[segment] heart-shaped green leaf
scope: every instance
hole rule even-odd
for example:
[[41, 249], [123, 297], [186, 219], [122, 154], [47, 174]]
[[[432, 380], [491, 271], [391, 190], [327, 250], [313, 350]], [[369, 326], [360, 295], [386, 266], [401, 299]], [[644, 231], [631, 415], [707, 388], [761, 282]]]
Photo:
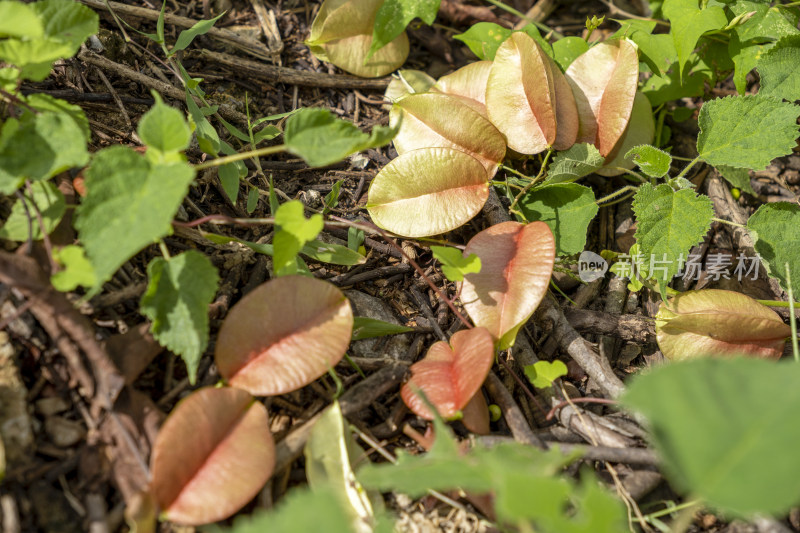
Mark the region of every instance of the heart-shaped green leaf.
[[215, 353], [215, 359], [220, 375], [232, 385], [256, 395], [278, 395], [295, 390], [312, 382], [338, 363], [349, 345], [353, 324], [352, 310], [344, 294], [330, 283], [303, 276], [285, 276], [270, 281], [254, 289], [231, 308], [218, 334]]
[[462, 285], [460, 298], [465, 309], [476, 326], [487, 328], [499, 345], [499, 349], [505, 349], [513, 344], [518, 330], [533, 313], [546, 293], [553, 268], [556, 248], [553, 235], [546, 223], [537, 221], [526, 225], [515, 222], [506, 222], [492, 226], [474, 236], [466, 246], [464, 254], [475, 254], [480, 258], [482, 267], [480, 272], [466, 275]]
[[460, 98], [438, 93], [427, 93], [406, 96], [395, 105], [402, 113], [402, 122], [400, 130], [394, 140], [395, 147], [399, 155], [418, 149], [438, 147], [457, 149], [470, 155], [483, 164], [490, 178], [494, 175], [506, 152], [506, 143], [504, 137], [490, 121]]
[[185, 525], [201, 525], [225, 519], [249, 502], [263, 486], [271, 474], [275, 463], [274, 442], [268, 426], [268, 417], [265, 407], [246, 392], [239, 389], [206, 387], [196, 391], [178, 403], [159, 431], [151, 458], [151, 489], [157, 503], [168, 520]]
[[433, 420], [433, 415], [421, 396], [415, 393], [415, 389], [419, 389], [444, 419], [454, 418], [464, 408], [479, 389], [488, 374], [494, 358], [494, 349], [492, 336], [486, 328], [477, 327], [472, 329], [459, 331], [452, 336], [449, 344], [443, 341], [435, 342], [428, 351], [424, 359], [411, 366], [412, 375], [409, 381], [401, 389], [401, 398], [413, 412], [426, 419]]
[[551, 362], [542, 360], [537, 362], [532, 365], [525, 366], [524, 370], [526, 375], [530, 381], [536, 388], [545, 389], [551, 387], [557, 378], [567, 375], [568, 370], [566, 365], [561, 360], [555, 360]]
[[479, 212], [488, 197], [488, 184], [486, 170], [478, 160], [462, 151], [448, 148], [426, 148], [405, 153], [391, 162], [376, 175], [370, 185], [367, 208], [375, 224], [396, 234], [411, 237], [420, 237], [440, 234], [454, 229], [465, 223]]
[[451, 281], [462, 281], [465, 274], [480, 272], [481, 267], [481, 263], [479, 258], [474, 254], [464, 257], [461, 251], [456, 248], [441, 246], [430, 246], [434, 256], [442, 265], [441, 267], [445, 277]]
[[624, 132], [629, 120], [638, 82], [639, 64], [636, 46], [627, 40], [615, 40], [598, 43], [572, 62], [565, 73], [572, 88], [580, 120], [580, 128], [576, 142], [581, 143], [585, 142], [594, 144], [603, 156], [608, 155]]
[[553, 145], [556, 139], [557, 118], [556, 113], [556, 98], [552, 68], [553, 64], [533, 38], [522, 32], [514, 32], [498, 49], [489, 74], [486, 90], [486, 107], [490, 121], [507, 137], [508, 147], [522, 154], [533, 154], [541, 152]]
[[786, 339], [791, 333], [790, 327], [784, 323], [777, 313], [744, 294], [731, 291], [710, 289], [683, 293], [670, 300], [669, 305], [662, 303], [656, 317], [657, 341], [664, 356], [671, 360], [681, 360], [700, 355], [749, 355], [762, 358], [777, 359], [781, 357]]

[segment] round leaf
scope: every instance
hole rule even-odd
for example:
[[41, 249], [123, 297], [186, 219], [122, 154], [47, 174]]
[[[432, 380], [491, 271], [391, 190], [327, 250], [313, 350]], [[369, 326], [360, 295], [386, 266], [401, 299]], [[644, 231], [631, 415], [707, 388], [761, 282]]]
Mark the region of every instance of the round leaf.
[[576, 143], [593, 143], [604, 157], [609, 154], [625, 130], [630, 117], [638, 81], [638, 55], [635, 45], [626, 40], [616, 40], [598, 43], [572, 62], [566, 72], [567, 79], [572, 87], [580, 120], [580, 127]]
[[424, 359], [411, 366], [412, 375], [409, 381], [401, 389], [401, 398], [413, 412], [426, 419], [434, 419], [432, 414], [420, 395], [415, 393], [415, 388], [421, 390], [428, 402], [433, 405], [441, 416], [446, 419], [453, 418], [465, 407], [480, 388], [490, 369], [494, 358], [494, 349], [492, 336], [486, 328], [477, 327], [472, 329], [459, 331], [452, 336], [449, 344], [443, 341], [435, 342], [428, 351]]
[[487, 328], [499, 344], [499, 349], [505, 349], [513, 344], [517, 331], [533, 313], [546, 293], [553, 268], [555, 255], [555, 238], [546, 223], [537, 221], [526, 225], [515, 222], [505, 222], [481, 231], [470, 240], [465, 249], [465, 255], [475, 254], [480, 258], [482, 267], [480, 272], [466, 275], [461, 290], [461, 302], [475, 325]]
[[185, 525], [201, 525], [225, 519], [241, 508], [257, 494], [271, 474], [275, 463], [274, 443], [269, 429], [266, 409], [249, 394], [241, 389], [206, 387], [198, 390], [179, 402], [160, 430], [154, 446], [151, 461], [152, 482], [151, 488], [157, 502], [168, 520]]
[[533, 154], [541, 152], [553, 145], [556, 138], [555, 88], [552, 73], [552, 64], [535, 40], [523, 32], [514, 32], [498, 49], [489, 74], [486, 90], [486, 107], [490, 120], [507, 137], [508, 147], [522, 154]]
[[275, 395], [293, 391], [312, 382], [338, 363], [349, 345], [353, 323], [352, 311], [346, 298], [338, 288], [326, 282], [302, 276], [284, 276], [270, 281], [256, 288], [231, 308], [219, 332], [216, 345], [215, 358], [219, 372], [230, 384], [256, 395]]
[[504, 137], [486, 118], [467, 104], [461, 98], [435, 93], [409, 95], [395, 105], [402, 110], [403, 118], [399, 132], [394, 139], [395, 147], [399, 155], [421, 148], [437, 147], [452, 148], [463, 151], [472, 156], [483, 164], [490, 178], [495, 174], [499, 164], [505, 156], [506, 144]]
[[320, 45], [331, 41], [361, 34], [366, 35], [372, 35], [375, 17], [378, 10], [384, 0], [325, 0], [321, 6], [318, 13], [313, 22], [307, 45]]
[[488, 185], [486, 169], [478, 160], [462, 151], [448, 148], [426, 148], [405, 153], [391, 162], [377, 174], [370, 185], [367, 208], [374, 222], [379, 226], [396, 234], [411, 237], [420, 237], [440, 234], [455, 229], [468, 221], [478, 213], [488, 198]]
[[781, 357], [786, 339], [791, 333], [790, 329], [775, 312], [746, 295], [731, 291], [710, 289], [698, 291], [688, 291], [670, 300], [669, 307], [662, 302], [656, 318], [657, 341], [664, 356], [671, 360], [687, 359], [699, 355], [713, 355], [726, 356], [743, 354], [761, 358], [776, 359]]
[[655, 124], [650, 103], [646, 96], [641, 93], [637, 92], [626, 131], [619, 140], [617, 144], [607, 156], [605, 166], [594, 171], [598, 174], [605, 176], [615, 176], [624, 173], [624, 169], [632, 169], [635, 165], [632, 157], [626, 159], [625, 157], [632, 148], [639, 145], [652, 143], [655, 132]]
[[485, 97], [487, 84], [490, 70], [492, 65], [492, 61], [479, 61], [467, 65], [457, 70], [452, 73], [441, 77], [435, 84], [432, 90], [451, 95], [470, 99], [475, 101], [484, 106], [484, 115], [485, 113]]
[[376, 52], [371, 58], [365, 61], [372, 42], [372, 34], [361, 34], [332, 41], [322, 45], [325, 55], [324, 59], [349, 73], [363, 77], [380, 77], [388, 74], [402, 66], [409, 54], [409, 43], [407, 35], [404, 31], [402, 34]]

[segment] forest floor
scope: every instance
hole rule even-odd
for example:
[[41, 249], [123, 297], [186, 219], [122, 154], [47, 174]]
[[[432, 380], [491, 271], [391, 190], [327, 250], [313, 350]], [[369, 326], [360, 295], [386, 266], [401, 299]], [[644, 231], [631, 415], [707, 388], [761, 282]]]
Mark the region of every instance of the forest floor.
[[[269, 278], [270, 258], [236, 246], [210, 244], [196, 229], [178, 227], [165, 241], [170, 250], [202, 249], [212, 260], [223, 278], [211, 309], [211, 341], [199, 368], [197, 383], [190, 386], [182, 361], [152, 340], [138, 304], [147, 284], [146, 264], [161, 252], [152, 245], [126, 264], [100, 294], [78, 308], [124, 373], [128, 384], [111, 414], [95, 413], [79, 386], [82, 379], [42, 322], [47, 319], [31, 314], [17, 287], [1, 286], [0, 367], [2, 371], [5, 420], [16, 419], [16, 438], [6, 444], [9, 465], [1, 490], [4, 531], [95, 532], [126, 530], [122, 512], [141, 483], [157, 427], [178, 401], [193, 389], [220, 381], [212, 358], [217, 331], [228, 310], [244, 295]], [[166, 40], [173, 43], [188, 17], [192, 22], [227, 12], [216, 26], [241, 37], [239, 42], [225, 41], [213, 32], [198, 38], [179, 60], [231, 123], [246, 129], [246, 114], [255, 119], [304, 107], [322, 107], [366, 130], [389, 123], [383, 92], [389, 79], [334, 78], [341, 71], [312, 57], [304, 42], [319, 3], [298, 1], [226, 0], [178, 2], [167, 2]], [[487, 386], [487, 397], [504, 411], [521, 410], [526, 428], [512, 427], [521, 419], [507, 416], [492, 424], [492, 434], [517, 436], [528, 431], [548, 442], [587, 443], [563, 418], [545, 419], [547, 400], [527, 384], [521, 368], [535, 358], [566, 361], [569, 371], [563, 386], [577, 396], [606, 396], [570, 357], [570, 350], [590, 350], [609, 360], [612, 373], [623, 379], [661, 361], [652, 318], [660, 300], [647, 291], [628, 292], [626, 282], [609, 274], [591, 283], [580, 283], [574, 260], [554, 276], [562, 294], [555, 293], [523, 330], [525, 339], [511, 354], [503, 353], [491, 377], [511, 395]], [[350, 420], [388, 452], [402, 447], [416, 453], [420, 446], [402, 431], [406, 423], [423, 432], [425, 424], [408, 412], [398, 393], [407, 365], [419, 359], [439, 332], [454, 333], [461, 325], [398, 250], [375, 237], [367, 238], [368, 262], [353, 268], [308, 263], [314, 275], [344, 289], [357, 314], [413, 327], [413, 333], [353, 343], [350, 353], [367, 376], [380, 376], [358, 389], [360, 409], [349, 413]], [[90, 120], [92, 152], [113, 144], [141, 146], [134, 129], [153, 102], [151, 90], [159, 91], [168, 103], [184, 110], [182, 85], [156, 59], [161, 52], [155, 44], [127, 28], [129, 45], [102, 1], [82, 0], [101, 15], [99, 38], [72, 59], [60, 62], [47, 80], [23, 87], [25, 91], [48, 93], [81, 106]], [[390, 145], [319, 170], [287, 155], [260, 159], [260, 165], [281, 195], [317, 209], [336, 182], [343, 182], [335, 215], [349, 219], [369, 219], [364, 207], [370, 181], [396, 154]], [[444, 0], [435, 27], [411, 25], [411, 54], [403, 68], [424, 70], [435, 79], [475, 59], [466, 47], [451, 36], [482, 20], [512, 26], [520, 19], [498, 9], [456, 0]], [[300, 391], [268, 399], [271, 428], [281, 453], [276, 474], [246, 512], [271, 505], [306, 478], [301, 457], [288, 436], [332, 402], [336, 384], [327, 376]], [[741, 222], [763, 202], [796, 201], [800, 176], [800, 154], [777, 160], [765, 171], [750, 174], [757, 197], [742, 193], [736, 200], [714, 171], [700, 166], [687, 176], [713, 199], [718, 217]], [[726, 288], [764, 299], [786, 299], [762, 271], [755, 279], [719, 276], [706, 267], [722, 256], [732, 268], [746, 244], [741, 233], [715, 222], [703, 243], [692, 251], [704, 260], [696, 275], [679, 282], [680, 288]], [[213, 213], [242, 218], [268, 216], [268, 183], [249, 161], [249, 182], [263, 193], [250, 213], [244, 187], [235, 206], [228, 200], [214, 169], [199, 174], [177, 218], [192, 221]], [[415, 502], [399, 495], [390, 501], [408, 531], [489, 531], [492, 526], [467, 502], [456, 509], [429, 497]], [[630, 455], [614, 462], [623, 486], [641, 507], [676, 499], [658, 471], [655, 458]], [[634, 240], [630, 200], [602, 207], [590, 227], [586, 250], [627, 252]], [[581, 35], [587, 15], [621, 16], [599, 1], [537, 2], [552, 9], [530, 14], [562, 34]], [[601, 404], [585, 409], [608, 422], [607, 444], [635, 450], [644, 446], [644, 431]], [[135, 11], [117, 7], [116, 14], [139, 31], [154, 33], [160, 4], [142, 0]], [[672, 131], [673, 155], [695, 157], [696, 115], [683, 123], [666, 122]], [[728, 523], [708, 513], [698, 513], [690, 531], [759, 531], [777, 524]], [[426, 245], [400, 238], [397, 242], [440, 287], [444, 282]], [[271, 227], [208, 226], [216, 232], [266, 244], [271, 237]], [[600, 198], [626, 185], [624, 180], [593, 175], [584, 180]], [[489, 223], [488, 211], [447, 237], [460, 245]], [[347, 391], [363, 379], [345, 361], [336, 368]], [[800, 512], [779, 523], [788, 530], [800, 531]], [[304, 74], [287, 80], [271, 66], [287, 67]], [[325, 229], [329, 239], [346, 242], [346, 230]], [[192, 163], [203, 160], [196, 143], [187, 153]], [[609, 20], [598, 31], [612, 34], [618, 26]], [[520, 165], [520, 172], [535, 173], [536, 161]], [[70, 190], [73, 176], [63, 176], [61, 189]], [[521, 0], [513, 6], [526, 13], [531, 7]], [[185, 530], [162, 523], [159, 531]]]

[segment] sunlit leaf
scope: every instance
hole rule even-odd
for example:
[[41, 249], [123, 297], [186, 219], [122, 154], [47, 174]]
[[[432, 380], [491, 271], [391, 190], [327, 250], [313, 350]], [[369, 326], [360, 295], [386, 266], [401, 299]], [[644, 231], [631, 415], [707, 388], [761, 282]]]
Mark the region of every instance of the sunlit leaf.
[[663, 177], [669, 172], [672, 158], [668, 153], [653, 146], [647, 144], [634, 147], [625, 154], [626, 159], [633, 158], [634, 161], [644, 174], [653, 178], [659, 178]]
[[178, 403], [159, 431], [151, 456], [152, 491], [167, 520], [184, 525], [202, 525], [227, 518], [246, 504], [257, 494], [271, 474], [275, 463], [274, 443], [269, 430], [266, 409], [249, 394], [241, 389], [207, 387], [196, 391]]
[[295, 390], [312, 382], [338, 363], [349, 345], [353, 326], [352, 310], [344, 294], [330, 283], [303, 276], [285, 276], [265, 283], [250, 292], [231, 308], [219, 332], [216, 344], [215, 359], [220, 375], [232, 385], [258, 395], [277, 395]]
[[396, 102], [407, 95], [427, 92], [436, 81], [436, 80], [423, 71], [410, 69], [401, 69], [392, 78], [384, 94], [385, 98], [392, 103]]
[[463, 97], [477, 102], [483, 105], [485, 115], [485, 100], [486, 88], [490, 70], [492, 65], [492, 61], [479, 61], [469, 64], [457, 70], [450, 74], [440, 77], [431, 90], [451, 95]]
[[[43, 231], [48, 235], [52, 232], [60, 221], [66, 210], [66, 202], [64, 196], [52, 182], [35, 182], [31, 184], [32, 198], [25, 189], [25, 200], [18, 199], [12, 206], [10, 215], [0, 229], [0, 238], [18, 241], [24, 241], [28, 239], [39, 240], [43, 238]], [[41, 225], [38, 219], [41, 215]]]
[[631, 112], [638, 82], [639, 62], [635, 45], [625, 39], [599, 43], [574, 60], [567, 70], [566, 75], [573, 90], [580, 120], [580, 128], [576, 142], [581, 143], [586, 142], [594, 144], [603, 156], [608, 155], [626, 129]]
[[409, 53], [409, 41], [405, 31], [365, 61], [368, 52], [372, 42], [372, 35], [358, 35], [329, 42], [323, 45], [327, 61], [352, 74], [363, 77], [378, 77], [386, 75], [403, 65]]
[[442, 271], [449, 281], [462, 281], [465, 274], [479, 272], [481, 267], [480, 259], [474, 254], [464, 257], [461, 251], [456, 248], [441, 246], [430, 246], [434, 256], [442, 265]]
[[674, 488], [729, 514], [750, 518], [755, 514], [782, 516], [800, 501], [800, 478], [796, 474], [800, 466], [800, 455], [793, 452], [800, 437], [800, 425], [791, 423], [800, 408], [800, 365], [743, 358], [728, 359], [703, 358], [662, 366], [634, 380], [622, 401], [648, 418], [652, 427], [650, 434], [662, 458], [664, 471]]
[[465, 254], [476, 254], [481, 260], [482, 267], [480, 272], [465, 276], [460, 297], [465, 309], [476, 326], [486, 327], [499, 345], [499, 349], [504, 349], [513, 344], [518, 330], [533, 313], [546, 293], [554, 264], [555, 252], [555, 240], [549, 227], [543, 222], [535, 222], [525, 225], [515, 222], [506, 222], [489, 227], [474, 236], [466, 246]]
[[632, 157], [626, 157], [628, 153], [634, 146], [652, 143], [654, 138], [655, 126], [651, 105], [647, 97], [637, 91], [627, 128], [606, 159], [605, 166], [594, 171], [598, 174], [605, 176], [615, 176], [624, 173], [624, 169], [632, 169], [635, 165]]
[[587, 51], [589, 47], [587, 42], [582, 38], [574, 36], [569, 36], [558, 40], [553, 45], [554, 60], [559, 65], [562, 70], [566, 70], [575, 59]]
[[786, 339], [791, 333], [790, 328], [775, 312], [745, 294], [724, 290], [708, 289], [685, 292], [671, 299], [668, 306], [663, 301], [656, 316], [656, 329], [658, 344], [665, 357], [672, 360], [679, 360], [702, 355], [748, 355], [776, 360], [781, 357]]
[[395, 147], [399, 155], [418, 149], [439, 147], [457, 149], [470, 155], [483, 164], [490, 179], [494, 175], [506, 152], [506, 143], [503, 136], [490, 121], [459, 98], [443, 94], [427, 93], [407, 96], [394, 105], [402, 112], [402, 122], [400, 130], [394, 140]]
[[401, 396], [406, 405], [415, 413], [426, 419], [433, 419], [432, 414], [420, 395], [416, 394], [415, 389], [419, 389], [443, 418], [449, 419], [455, 416], [465, 407], [480, 388], [490, 369], [494, 358], [494, 345], [492, 337], [487, 329], [479, 327], [460, 331], [451, 336], [449, 343], [442, 341], [437, 342], [431, 346], [424, 359], [411, 366], [412, 377], [401, 389]]
[[53, 257], [63, 268], [51, 276], [51, 283], [58, 290], [64, 292], [75, 290], [78, 286], [89, 287], [95, 286], [96, 278], [91, 264], [86, 257], [83, 248], [76, 245], [69, 245], [58, 249], [53, 249]]
[[520, 209], [527, 221], [543, 221], [549, 226], [553, 233], [556, 243], [556, 254], [561, 255], [569, 255], [579, 253], [584, 249], [588, 227], [591, 221], [597, 213], [598, 209], [592, 189], [575, 183], [559, 183], [561, 184], [546, 185], [534, 189], [521, 198], [519, 204]]
[[566, 77], [552, 59], [546, 58], [550, 64], [550, 72], [552, 76], [555, 97], [557, 130], [555, 139], [553, 143], [552, 148], [556, 150], [565, 150], [573, 146], [577, 139], [580, 124], [577, 105], [572, 89]]
[[184, 119], [184, 115], [176, 109], [165, 104], [154, 91], [156, 101], [153, 107], [145, 113], [138, 125], [137, 132], [142, 141], [150, 148], [165, 152], [175, 152], [185, 150], [189, 145], [191, 137], [191, 131]]
[[479, 22], [471, 26], [465, 33], [453, 35], [453, 38], [463, 42], [479, 59], [491, 61], [495, 59], [495, 55], [500, 45], [511, 35], [512, 31], [495, 23], [487, 22]]
[[664, 15], [672, 24], [671, 33], [678, 57], [680, 70], [682, 70], [702, 34], [708, 31], [720, 29], [727, 25], [728, 21], [723, 8], [718, 5], [710, 5], [700, 8], [698, 2], [694, 0], [670, 0], [664, 3]]
[[352, 340], [360, 340], [364, 339], [410, 332], [415, 329], [408, 327], [366, 317], [354, 317]]
[[571, 182], [588, 175], [598, 170], [605, 163], [605, 159], [599, 153], [597, 149], [593, 144], [583, 143], [576, 144], [567, 150], [559, 152], [553, 159], [547, 170], [546, 184], [555, 184], [565, 182]]
[[465, 223], [479, 212], [488, 197], [488, 184], [486, 170], [478, 160], [461, 151], [447, 148], [427, 148], [406, 153], [392, 161], [375, 176], [370, 185], [367, 208], [374, 222], [381, 227], [399, 235], [418, 237], [440, 234], [454, 229]]
[[441, 0], [385, 0], [376, 13], [371, 46], [367, 58], [371, 57], [375, 52], [400, 35], [414, 18], [418, 18], [430, 26], [434, 22]]
[[[788, 290], [790, 280], [796, 295], [800, 286], [800, 208], [796, 203], [782, 202], [762, 204], [755, 213], [748, 218], [747, 229], [753, 238], [755, 250], [767, 268], [770, 275], [779, 281], [784, 290]], [[785, 266], [788, 262], [790, 268], [791, 280], [787, 279]]]
[[552, 63], [535, 40], [522, 32], [515, 32], [498, 49], [489, 74], [486, 91], [486, 107], [490, 120], [506, 136], [509, 148], [523, 154], [535, 154], [543, 151], [555, 143], [557, 122], [555, 105], [556, 93], [552, 71]]
[[[287, 267], [295, 265], [295, 259], [297, 255], [306, 244], [316, 238], [319, 233], [323, 229], [324, 223], [321, 214], [314, 214], [306, 220], [304, 213], [304, 205], [298, 200], [292, 200], [281, 205], [275, 215], [275, 222], [277, 229], [273, 238], [273, 249], [274, 269], [277, 275], [285, 275]], [[290, 269], [288, 273], [296, 273]]]
[[544, 389], [551, 387], [557, 378], [567, 375], [568, 368], [561, 360], [547, 361], [543, 360], [524, 367], [524, 372], [532, 384], [537, 388]]

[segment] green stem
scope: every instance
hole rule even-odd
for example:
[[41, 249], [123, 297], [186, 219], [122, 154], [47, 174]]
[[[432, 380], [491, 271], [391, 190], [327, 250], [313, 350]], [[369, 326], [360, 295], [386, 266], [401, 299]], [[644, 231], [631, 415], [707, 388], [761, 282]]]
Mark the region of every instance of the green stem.
[[541, 167], [537, 175], [530, 183], [526, 185], [524, 189], [515, 197], [513, 202], [509, 208], [509, 211], [513, 211], [522, 196], [528, 192], [539, 180], [543, 175], [545, 171], [548, 161], [554, 150], [551, 149], [547, 151], [542, 162]]
[[676, 178], [680, 178], [685, 176], [689, 169], [691, 169], [696, 163], [700, 161], [700, 157], [698, 156], [689, 162], [685, 168], [676, 176]]
[[160, 250], [165, 259], [168, 261], [171, 259], [171, 256], [167, 246], [166, 245], [163, 240], [159, 240], [158, 245], [159, 243]]
[[788, 261], [785, 265], [787, 282], [788, 288], [788, 295], [790, 315], [790, 322], [792, 338], [792, 349], [795, 362], [800, 362], [800, 348], [798, 347], [797, 330], [796, 318], [794, 308], [793, 290], [791, 281], [790, 267]]
[[523, 174], [515, 169], [511, 167], [509, 167], [501, 163], [500, 168], [528, 181], [530, 181], [532, 178]]
[[196, 171], [200, 171], [209, 168], [221, 166], [230, 163], [248, 159], [254, 157], [258, 157], [282, 152], [286, 150], [286, 145], [274, 146], [266, 147], [219, 158], [217, 158], [195, 165], [194, 167]]
[[717, 222], [737, 227], [741, 228], [746, 229], [746, 226], [741, 224], [726, 220], [714, 217], [713, 216], [711, 220]]
[[795, 305], [800, 305], [800, 303], [796, 302], [785, 301], [767, 300], [755, 300], [759, 303], [766, 306], [773, 307], [791, 308]]
[[489, 183], [494, 186], [499, 186], [512, 187], [520, 190], [524, 189], [521, 186], [506, 182], [494, 180], [493, 180]]
[[624, 194], [631, 191], [635, 193], [639, 188], [631, 185], [626, 185], [626, 186], [606, 196], [596, 200], [595, 204], [600, 205], [606, 203], [608, 201]]
[[541, 30], [551, 34], [556, 40], [563, 38], [564, 35], [554, 30], [546, 25], [531, 18], [517, 10], [497, 0], [485, 0], [489, 3], [514, 15], [534, 25]]
[[645, 515], [644, 514], [644, 518], [647, 522], [651, 519], [659, 518], [682, 510], [686, 508], [690, 508], [695, 506], [700, 502], [696, 501], [683, 502], [684, 503]]

